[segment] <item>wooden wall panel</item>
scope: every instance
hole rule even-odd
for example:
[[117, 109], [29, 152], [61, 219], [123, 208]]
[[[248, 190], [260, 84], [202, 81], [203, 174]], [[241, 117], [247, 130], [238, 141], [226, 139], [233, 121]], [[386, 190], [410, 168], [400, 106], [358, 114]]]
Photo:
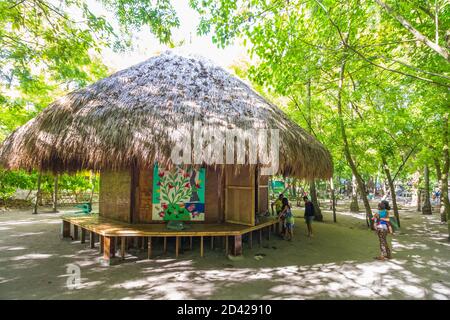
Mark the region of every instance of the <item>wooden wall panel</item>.
[[259, 178], [259, 182], [258, 203], [258, 213], [262, 214], [267, 212], [269, 207], [269, 195], [268, 190], [269, 176], [260, 176]]
[[152, 222], [152, 204], [153, 182], [153, 169], [141, 169], [139, 175], [139, 189], [138, 187], [139, 192], [138, 219], [139, 223], [148, 223]]
[[206, 188], [205, 193], [205, 222], [210, 223], [215, 223], [224, 221], [223, 210], [223, 203], [224, 195], [223, 184], [220, 178], [221, 172], [221, 168], [207, 167], [206, 170], [206, 180], [205, 184]]
[[103, 170], [100, 174], [100, 188], [99, 211], [99, 215], [104, 217], [126, 222], [130, 222], [130, 201], [131, 179], [131, 175], [129, 170], [117, 171], [109, 171]]

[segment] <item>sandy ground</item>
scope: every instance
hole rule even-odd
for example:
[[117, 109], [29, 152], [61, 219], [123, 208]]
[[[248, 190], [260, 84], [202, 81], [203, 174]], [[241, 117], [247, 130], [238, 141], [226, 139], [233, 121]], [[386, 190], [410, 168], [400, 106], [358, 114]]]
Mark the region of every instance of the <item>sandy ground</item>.
[[[393, 248], [394, 259], [387, 262], [376, 261], [372, 258], [379, 254], [376, 234], [367, 230], [362, 214], [352, 214], [341, 208], [338, 214], [338, 223], [333, 223], [330, 211], [324, 211], [325, 223], [314, 223], [315, 237], [311, 239], [306, 238], [306, 228], [300, 210], [296, 210], [295, 239], [291, 243], [272, 236], [270, 241], [265, 239], [261, 248], [255, 242], [252, 251], [244, 242], [244, 257], [240, 260], [229, 260], [219, 246], [212, 251], [207, 241], [204, 259], [199, 257], [198, 244], [194, 244], [194, 251], [185, 251], [178, 260], [174, 258], [174, 250], [170, 246], [168, 255], [162, 255], [160, 243], [156, 244], [154, 260], [144, 260], [145, 252], [138, 253], [142, 259], [128, 254], [126, 262], [107, 267], [100, 266], [98, 249], [90, 249], [88, 244], [60, 239], [60, 214], [43, 213], [31, 216], [30, 211], [11, 211], [0, 213], [0, 299], [7, 299], [450, 299], [450, 244], [447, 240], [447, 226], [439, 223], [439, 215], [423, 216], [419, 213], [405, 209], [401, 211], [402, 231], [390, 238]], [[81, 273], [81, 283], [75, 290], [67, 287], [67, 269], [70, 264], [79, 265]], [[263, 258], [257, 261], [254, 255], [259, 255]]]

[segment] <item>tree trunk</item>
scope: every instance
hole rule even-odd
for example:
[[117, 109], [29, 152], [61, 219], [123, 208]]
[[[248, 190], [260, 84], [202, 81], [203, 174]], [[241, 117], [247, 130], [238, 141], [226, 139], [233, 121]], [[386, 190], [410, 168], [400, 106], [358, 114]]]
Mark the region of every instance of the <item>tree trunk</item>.
[[442, 185], [441, 192], [441, 200], [443, 205], [441, 208], [441, 221], [445, 222], [446, 221], [448, 222], [449, 236], [450, 241], [450, 205], [448, 184], [449, 180], [450, 161], [449, 146], [449, 138], [448, 140], [449, 130], [448, 126], [449, 118], [449, 113], [445, 113], [443, 119], [443, 152], [444, 164], [441, 176], [441, 181]]
[[352, 190], [350, 206], [350, 211], [353, 212], [359, 212], [358, 196], [358, 191], [356, 179], [355, 175], [352, 175]]
[[57, 173], [54, 177], [54, 185], [52, 198], [53, 202], [52, 207], [52, 212], [58, 212], [57, 208], [57, 204], [58, 186], [58, 175]]
[[390, 170], [387, 163], [386, 159], [383, 155], [382, 157], [383, 169], [384, 169], [388, 183], [391, 195], [393, 207], [394, 215], [398, 223], [399, 227], [400, 227], [399, 209], [398, 211], [398, 209], [394, 182], [391, 176]]
[[424, 199], [424, 203], [422, 207], [422, 214], [425, 215], [431, 215], [432, 213], [432, 211], [430, 199], [430, 193], [429, 174], [429, 170], [428, 165], [425, 165], [424, 172], [424, 181], [425, 185], [424, 194], [425, 192]]
[[316, 186], [314, 181], [310, 182], [310, 192], [311, 202], [313, 203], [314, 209], [314, 216], [316, 221], [323, 221], [323, 217], [318, 201], [317, 197]]
[[330, 184], [331, 200], [333, 216], [333, 222], [337, 223], [336, 214], [336, 203], [335, 190], [333, 178], [332, 176], [330, 179]]
[[342, 95], [344, 80], [344, 75], [346, 63], [345, 56], [341, 64], [339, 82], [338, 87], [337, 106], [339, 118], [339, 122], [342, 139], [343, 139], [344, 151], [345, 156], [348, 163], [356, 180], [364, 205], [366, 214], [366, 219], [369, 223], [369, 227], [372, 225], [372, 221], [373, 220], [369, 219], [372, 215], [370, 204], [367, 198], [367, 194], [364, 181], [358, 171], [354, 161], [351, 156], [350, 149], [346, 133], [342, 108]]
[[436, 175], [438, 179], [439, 183], [439, 190], [441, 194], [440, 198], [439, 196], [439, 201], [438, 206], [441, 216], [441, 222], [446, 222], [447, 218], [445, 212], [444, 200], [443, 193], [443, 186], [442, 173], [441, 166], [439, 160], [440, 159], [434, 158], [435, 167], [436, 171]]
[[33, 211], [32, 213], [35, 214], [37, 214], [39, 201], [40, 201], [41, 191], [41, 172], [39, 172], [38, 177], [37, 184], [37, 188], [36, 199]]

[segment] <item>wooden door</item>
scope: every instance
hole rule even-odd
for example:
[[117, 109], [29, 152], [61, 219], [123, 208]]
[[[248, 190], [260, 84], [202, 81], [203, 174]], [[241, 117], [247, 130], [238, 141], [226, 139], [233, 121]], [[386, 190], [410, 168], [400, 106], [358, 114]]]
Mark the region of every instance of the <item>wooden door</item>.
[[225, 222], [253, 226], [255, 225], [255, 170], [254, 166], [250, 166], [241, 166], [237, 168], [234, 166], [226, 166], [225, 171]]

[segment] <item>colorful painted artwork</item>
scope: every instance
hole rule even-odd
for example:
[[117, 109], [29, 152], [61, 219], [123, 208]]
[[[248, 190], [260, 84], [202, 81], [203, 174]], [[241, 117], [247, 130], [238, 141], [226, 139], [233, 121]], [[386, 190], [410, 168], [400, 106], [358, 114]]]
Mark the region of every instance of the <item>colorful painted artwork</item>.
[[198, 169], [190, 168], [186, 169], [180, 168], [174, 168], [170, 171], [160, 167], [156, 164], [154, 167], [153, 175], [152, 220], [158, 220], [169, 221], [173, 220], [184, 221], [204, 221], [205, 195], [205, 168]]

